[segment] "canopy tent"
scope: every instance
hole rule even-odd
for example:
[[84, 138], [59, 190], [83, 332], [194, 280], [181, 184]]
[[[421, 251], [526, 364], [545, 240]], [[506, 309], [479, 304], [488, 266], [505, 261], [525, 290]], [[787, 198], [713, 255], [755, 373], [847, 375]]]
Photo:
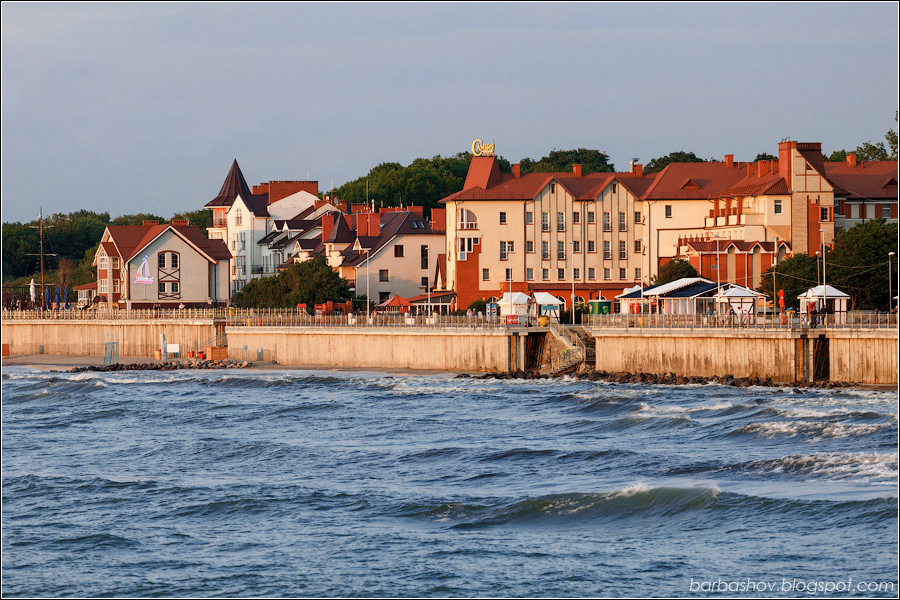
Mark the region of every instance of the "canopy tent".
[[385, 312], [396, 313], [406, 313], [413, 305], [405, 299], [396, 294], [384, 302], [375, 307], [379, 309], [384, 309]]
[[765, 295], [745, 287], [734, 284], [727, 284], [731, 286], [726, 289], [721, 289], [715, 294], [715, 298], [717, 310], [720, 314], [727, 314], [733, 309], [735, 313], [739, 314], [756, 315], [761, 302], [764, 302]]
[[559, 313], [562, 306], [566, 303], [561, 299], [546, 292], [536, 292], [533, 294], [534, 302], [538, 308], [539, 316], [546, 316], [555, 321], [559, 321]]
[[624, 314], [645, 312], [674, 314], [691, 313], [697, 312], [695, 298], [716, 289], [717, 285], [704, 278], [682, 278], [671, 282], [644, 287], [635, 287], [627, 289], [615, 298], [619, 301], [620, 312]]
[[505, 292], [497, 304], [498, 304], [501, 316], [512, 315], [528, 316], [529, 306], [533, 304], [534, 300], [529, 296], [521, 292]]

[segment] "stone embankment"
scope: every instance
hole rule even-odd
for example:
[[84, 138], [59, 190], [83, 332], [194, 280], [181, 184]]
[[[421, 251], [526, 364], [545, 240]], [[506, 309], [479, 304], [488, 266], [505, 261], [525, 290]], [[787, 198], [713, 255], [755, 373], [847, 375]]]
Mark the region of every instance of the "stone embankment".
[[519, 370], [507, 372], [494, 372], [477, 375], [460, 374], [457, 378], [496, 379], [561, 379], [566, 378], [589, 381], [602, 381], [612, 383], [631, 383], [661, 385], [717, 384], [735, 387], [747, 387], [756, 386], [830, 389], [855, 386], [851, 382], [829, 381], [775, 383], [770, 378], [748, 377], [735, 377], [729, 374], [709, 377], [695, 376], [679, 376], [674, 373], [665, 373], [661, 374], [643, 373], [595, 371], [586, 371], [551, 374], [542, 374], [537, 371], [526, 371]]
[[224, 369], [240, 369], [253, 367], [253, 362], [230, 360], [193, 360], [182, 362], [158, 362], [123, 364], [116, 364], [101, 366], [73, 367], [65, 372], [71, 373], [88, 372], [106, 372], [152, 370], [161, 371], [170, 371], [186, 369], [207, 369], [211, 370]]

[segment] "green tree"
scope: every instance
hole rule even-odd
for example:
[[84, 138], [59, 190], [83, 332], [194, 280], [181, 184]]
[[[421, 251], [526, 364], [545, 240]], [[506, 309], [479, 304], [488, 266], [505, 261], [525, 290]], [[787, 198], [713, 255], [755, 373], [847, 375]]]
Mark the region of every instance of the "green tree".
[[687, 260], [676, 258], [664, 264], [659, 270], [658, 274], [653, 281], [654, 284], [662, 284], [671, 282], [683, 278], [692, 278], [699, 277], [699, 273]]
[[775, 272], [774, 291], [784, 290], [785, 308], [799, 308], [799, 301], [797, 297], [808, 289], [817, 285], [818, 274], [817, 269], [817, 257], [804, 254], [797, 254], [780, 262], [773, 268], [768, 269], [761, 275], [761, 282], [756, 291], [765, 294], [769, 301], [773, 301], [773, 280], [772, 273]]
[[897, 259], [900, 254], [898, 247], [898, 227], [896, 223], [888, 223], [883, 219], [873, 219], [856, 225], [847, 230], [836, 234], [832, 251], [826, 253], [826, 270], [827, 282], [851, 296], [850, 309], [888, 309], [888, 253], [893, 251], [892, 272], [897, 273]]
[[208, 238], [208, 233], [207, 228], [212, 225], [213, 215], [212, 209], [199, 209], [201, 210], [177, 213], [173, 215], [172, 220], [188, 220], [190, 224], [199, 227], [204, 236]]
[[779, 158], [775, 156], [767, 153], [759, 153], [754, 160], [754, 162], [757, 162], [763, 160], [769, 160], [769, 161], [778, 159]]
[[[877, 161], [898, 160], [898, 133], [893, 129], [889, 129], [885, 137], [888, 145], [886, 147], [884, 142], [873, 143], [869, 142], [864, 143], [857, 147], [856, 152], [858, 160], [867, 161]], [[895, 123], [900, 115], [900, 111], [895, 112]]]
[[164, 224], [166, 220], [159, 216], [148, 213], [138, 213], [134, 214], [122, 215], [117, 217], [108, 223], [111, 225], [125, 225], [127, 226], [142, 225], [145, 220], [157, 221]]
[[644, 168], [644, 173], [652, 173], [662, 171], [669, 163], [702, 162], [706, 162], [705, 160], [696, 156], [693, 152], [677, 151], [662, 157], [651, 159]]
[[320, 256], [301, 263], [295, 263], [278, 275], [251, 281], [239, 292], [233, 296], [232, 301], [236, 306], [247, 308], [266, 308], [293, 307], [302, 302], [310, 306], [330, 301], [345, 301], [351, 298], [349, 283], [338, 275], [328, 264], [324, 257]]
[[845, 162], [846, 158], [847, 150], [837, 150], [828, 155], [823, 154], [824, 161], [829, 162]]
[[614, 165], [609, 160], [609, 156], [605, 153], [598, 150], [582, 148], [570, 150], [553, 150], [546, 156], [536, 161], [526, 157], [519, 162], [521, 173], [546, 172], [571, 172], [575, 164], [582, 164], [582, 173], [605, 172], [614, 172]]

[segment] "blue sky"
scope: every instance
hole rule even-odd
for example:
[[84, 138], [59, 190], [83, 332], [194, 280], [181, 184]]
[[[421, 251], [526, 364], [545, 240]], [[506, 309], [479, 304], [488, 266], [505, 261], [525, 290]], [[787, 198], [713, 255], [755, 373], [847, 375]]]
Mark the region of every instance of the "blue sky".
[[545, 156], [551, 149], [594, 148], [606, 152], [619, 171], [635, 156], [643, 162], [682, 149], [706, 158], [735, 154], [736, 160], [752, 160], [760, 151], [775, 154], [781, 138], [822, 143], [825, 152], [883, 140], [898, 107], [898, 4], [888, 3], [608, 4], [575, 3], [275, 4], [88, 4], [2, 3], [2, 221], [30, 221], [42, 206], [45, 214], [83, 209], [119, 214], [149, 212], [163, 216], [200, 208], [216, 195], [235, 157], [249, 182], [314, 178], [324, 190], [364, 175], [375, 165], [466, 151], [474, 138], [496, 141], [497, 152], [512, 162]]

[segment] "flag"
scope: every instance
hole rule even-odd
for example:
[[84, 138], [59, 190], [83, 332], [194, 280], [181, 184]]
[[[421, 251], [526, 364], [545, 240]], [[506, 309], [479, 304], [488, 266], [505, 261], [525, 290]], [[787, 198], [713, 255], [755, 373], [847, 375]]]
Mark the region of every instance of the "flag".
[[35, 283], [33, 278], [32, 277], [30, 284], [30, 289], [29, 287], [30, 294], [30, 298], [32, 305], [35, 303]]

